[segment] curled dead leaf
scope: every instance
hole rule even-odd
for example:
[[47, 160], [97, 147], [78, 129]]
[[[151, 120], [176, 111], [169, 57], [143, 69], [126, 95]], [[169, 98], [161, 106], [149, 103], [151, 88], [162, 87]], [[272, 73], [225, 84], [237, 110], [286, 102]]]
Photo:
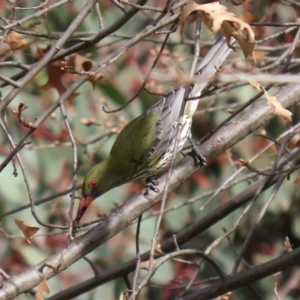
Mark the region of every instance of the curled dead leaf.
[[24, 40], [23, 35], [13, 31], [10, 31], [5, 38], [5, 42], [9, 45], [10, 49], [13, 51], [20, 49], [28, 49], [29, 47], [29, 43], [25, 38]]
[[270, 96], [264, 89], [265, 95], [265, 96], [267, 99], [269, 105], [275, 110], [276, 114], [284, 118], [286, 121], [291, 122], [292, 122], [292, 117], [291, 119], [292, 114], [289, 110], [285, 109], [275, 96]]
[[32, 236], [40, 229], [39, 227], [35, 227], [29, 226], [24, 223], [25, 222], [17, 219], [14, 219], [15, 223], [17, 226], [22, 232], [24, 236], [28, 243], [32, 243], [33, 241], [33, 240]]
[[284, 108], [277, 98], [278, 97], [272, 96], [270, 96], [264, 88], [264, 87], [259, 84], [258, 82], [254, 81], [249, 81], [249, 82], [255, 89], [263, 91], [268, 103], [275, 111], [275, 113], [279, 116], [283, 117], [286, 121], [291, 122], [292, 120], [292, 113], [288, 110]]
[[76, 53], [77, 54], [72, 54], [62, 67], [63, 70], [71, 73], [81, 75], [85, 74], [89, 76], [89, 81], [93, 84], [101, 81], [105, 78], [110, 80], [112, 76], [112, 68], [110, 67], [105, 68], [105, 69], [98, 73], [89, 71], [97, 64], [95, 62], [88, 58], [84, 56], [80, 55]]
[[209, 3], [200, 5], [193, 1], [190, 1], [185, 7], [182, 12], [180, 16], [180, 21], [183, 23], [191, 23], [195, 21], [195, 12], [200, 11], [202, 12], [202, 17], [201, 19], [206, 26], [214, 33], [222, 29], [225, 35], [228, 47], [235, 49], [230, 43], [230, 38], [234, 37], [239, 44], [245, 56], [246, 57], [251, 56], [255, 59], [253, 51], [255, 47], [255, 35], [250, 25], [246, 23], [242, 20], [237, 17], [232, 13], [227, 11], [227, 7], [222, 5], [217, 2]]
[[50, 292], [50, 290], [46, 280], [45, 279], [39, 284], [37, 292], [35, 295], [35, 299], [38, 300], [44, 300], [43, 296], [42, 295], [43, 292], [45, 292], [49, 294]]
[[[254, 15], [247, 11], [245, 7], [243, 12], [240, 16], [240, 19], [247, 23], [254, 22], [255, 22], [259, 21], [259, 17], [256, 15]], [[263, 36], [265, 33], [265, 28], [262, 26], [257, 26], [252, 28], [254, 33], [256, 37], [259, 36]]]

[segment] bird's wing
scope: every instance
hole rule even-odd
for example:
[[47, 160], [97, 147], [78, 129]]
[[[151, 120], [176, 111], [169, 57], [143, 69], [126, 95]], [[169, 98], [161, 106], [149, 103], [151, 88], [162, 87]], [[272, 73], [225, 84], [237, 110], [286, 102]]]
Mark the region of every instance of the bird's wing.
[[176, 138], [176, 128], [180, 118], [180, 113], [185, 93], [185, 87], [180, 87], [170, 93], [165, 97], [160, 100], [153, 108], [157, 108], [159, 111], [158, 117], [156, 125], [156, 136], [150, 149], [149, 153], [147, 154], [146, 161], [150, 161], [156, 158], [161, 156], [169, 147], [171, 142]]
[[183, 97], [186, 90], [182, 87], [174, 91], [173, 91], [153, 106], [149, 108], [146, 112], [126, 125], [117, 138], [111, 150], [110, 155], [113, 156], [117, 156], [120, 151], [126, 152], [126, 157], [130, 160], [143, 163], [149, 162], [156, 158], [159, 158], [168, 148], [173, 139], [175, 138], [176, 132], [175, 128], [179, 118]]

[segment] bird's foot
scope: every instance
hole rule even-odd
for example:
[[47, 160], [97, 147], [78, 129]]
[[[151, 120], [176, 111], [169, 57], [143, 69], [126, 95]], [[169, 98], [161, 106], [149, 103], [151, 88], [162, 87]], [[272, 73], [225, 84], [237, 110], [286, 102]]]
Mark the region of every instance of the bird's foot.
[[149, 191], [150, 190], [151, 190], [156, 193], [160, 192], [159, 191], [159, 189], [154, 186], [156, 186], [160, 183], [158, 181], [153, 179], [150, 177], [149, 176], [146, 180], [146, 190], [144, 195], [147, 195]]
[[79, 226], [79, 222], [78, 220], [74, 220], [72, 225], [72, 229], [71, 238], [73, 239], [75, 238], [78, 231]]
[[196, 146], [192, 140], [192, 139], [189, 138], [190, 144], [191, 142], [192, 149], [191, 154], [194, 160], [196, 166], [205, 166], [206, 164], [206, 158], [202, 153]]

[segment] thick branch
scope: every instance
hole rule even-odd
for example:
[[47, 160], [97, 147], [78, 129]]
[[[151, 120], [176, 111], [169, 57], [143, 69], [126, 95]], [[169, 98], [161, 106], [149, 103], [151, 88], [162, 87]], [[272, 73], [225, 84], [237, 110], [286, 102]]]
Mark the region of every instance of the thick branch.
[[260, 265], [240, 272], [233, 276], [229, 276], [225, 281], [221, 281], [215, 284], [213, 284], [198, 291], [195, 291], [190, 295], [180, 298], [180, 300], [191, 300], [195, 299], [200, 300], [210, 299], [243, 286], [246, 284], [249, 285], [261, 279], [283, 270], [284, 270], [291, 266], [299, 264], [300, 260], [300, 248], [298, 248], [291, 252], [285, 254], [275, 259], [271, 260], [266, 263]]

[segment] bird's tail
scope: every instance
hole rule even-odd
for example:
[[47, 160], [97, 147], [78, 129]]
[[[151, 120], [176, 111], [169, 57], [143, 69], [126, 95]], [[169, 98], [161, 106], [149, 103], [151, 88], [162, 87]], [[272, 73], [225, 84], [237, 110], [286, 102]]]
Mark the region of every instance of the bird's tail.
[[[200, 97], [202, 90], [204, 89], [208, 82], [214, 75], [220, 67], [227, 57], [232, 50], [232, 49], [228, 47], [227, 43], [225, 38], [220, 38], [212, 47], [203, 59], [197, 68], [195, 75], [196, 81], [192, 89], [189, 94], [188, 98], [193, 98]], [[191, 100], [188, 104], [188, 109], [192, 115], [197, 108], [198, 102], [197, 100]], [[232, 45], [236, 42], [232, 37], [231, 43]], [[198, 76], [199, 80], [196, 80]]]

